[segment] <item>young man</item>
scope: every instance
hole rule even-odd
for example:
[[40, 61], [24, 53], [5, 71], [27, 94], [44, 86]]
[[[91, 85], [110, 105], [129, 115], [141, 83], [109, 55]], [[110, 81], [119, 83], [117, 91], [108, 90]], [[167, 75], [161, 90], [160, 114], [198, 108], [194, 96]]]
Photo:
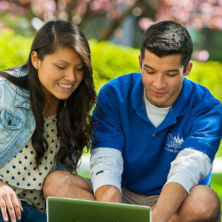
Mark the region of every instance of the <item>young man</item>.
[[190, 36], [186, 29], [177, 23], [170, 21], [164, 21], [153, 25], [146, 30], [142, 41], [139, 62], [141, 73], [133, 73], [122, 76], [109, 82], [100, 90], [96, 107], [93, 113], [94, 119], [98, 120], [94, 128], [94, 145], [91, 158], [91, 175], [94, 197], [89, 186], [84, 181], [77, 177], [73, 177], [70, 181], [76, 184], [72, 197], [94, 199], [102, 201], [123, 202], [133, 204], [147, 205], [152, 207], [152, 222], [218, 221], [220, 210], [220, 202], [214, 191], [209, 187], [211, 174], [212, 163], [219, 146], [222, 135], [222, 104], [212, 96], [206, 88], [185, 78], [190, 72], [192, 67], [191, 56], [193, 48]]

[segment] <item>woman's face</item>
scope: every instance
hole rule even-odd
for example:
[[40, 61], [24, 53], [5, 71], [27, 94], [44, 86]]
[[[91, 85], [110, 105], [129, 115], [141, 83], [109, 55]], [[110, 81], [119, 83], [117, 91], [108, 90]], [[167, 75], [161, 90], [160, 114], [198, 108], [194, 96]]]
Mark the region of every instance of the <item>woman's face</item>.
[[75, 50], [68, 48], [63, 48], [59, 47], [53, 54], [46, 55], [43, 60], [39, 60], [37, 56], [37, 52], [33, 51], [32, 54], [32, 63], [34, 67], [38, 70], [38, 76], [42, 86], [44, 94], [46, 98], [47, 102], [55, 100], [64, 100], [70, 97], [73, 92], [77, 89], [83, 78], [84, 72], [84, 65], [80, 57]]

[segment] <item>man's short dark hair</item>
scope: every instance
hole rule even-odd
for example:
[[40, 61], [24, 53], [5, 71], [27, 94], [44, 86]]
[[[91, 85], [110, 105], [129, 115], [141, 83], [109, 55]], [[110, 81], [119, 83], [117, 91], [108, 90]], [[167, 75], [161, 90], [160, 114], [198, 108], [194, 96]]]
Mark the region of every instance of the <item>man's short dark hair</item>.
[[171, 21], [163, 21], [158, 23], [157, 23], [150, 26], [145, 32], [142, 39], [140, 51], [141, 51], [141, 55], [142, 59], [144, 59], [145, 49], [149, 50], [151, 52], [160, 57], [162, 57], [174, 54], [182, 54], [181, 63], [184, 67], [184, 72], [186, 68], [186, 67], [190, 61], [193, 49], [193, 45], [191, 37], [186, 28], [175, 22]]

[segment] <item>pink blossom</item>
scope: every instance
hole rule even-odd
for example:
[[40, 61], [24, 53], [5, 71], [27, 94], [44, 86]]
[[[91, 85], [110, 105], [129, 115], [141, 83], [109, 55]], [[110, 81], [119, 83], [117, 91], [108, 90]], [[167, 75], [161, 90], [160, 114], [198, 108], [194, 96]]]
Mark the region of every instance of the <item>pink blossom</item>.
[[209, 58], [209, 52], [206, 50], [198, 50], [200, 51], [195, 51], [193, 54], [193, 58], [198, 61], [204, 62], [208, 60]]
[[143, 30], [145, 30], [150, 26], [155, 23], [150, 19], [148, 18], [143, 18], [141, 19], [140, 19], [139, 23], [139, 27]]
[[0, 11], [5, 11], [9, 9], [10, 7], [10, 6], [9, 2], [5, 1], [1, 1], [3, 2], [0, 2]]

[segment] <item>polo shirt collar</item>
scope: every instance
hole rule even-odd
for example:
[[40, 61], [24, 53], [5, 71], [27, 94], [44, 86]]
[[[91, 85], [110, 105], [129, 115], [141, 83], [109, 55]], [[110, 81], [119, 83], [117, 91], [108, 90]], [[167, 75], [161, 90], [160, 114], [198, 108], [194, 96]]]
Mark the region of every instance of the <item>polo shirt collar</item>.
[[141, 74], [136, 77], [138, 77], [135, 82], [134, 86], [132, 90], [131, 97], [131, 106], [133, 110], [135, 110], [138, 116], [147, 122], [148, 120], [147, 113], [146, 115], [145, 105], [143, 99], [143, 91], [144, 87], [142, 82], [141, 73], [138, 74]]

